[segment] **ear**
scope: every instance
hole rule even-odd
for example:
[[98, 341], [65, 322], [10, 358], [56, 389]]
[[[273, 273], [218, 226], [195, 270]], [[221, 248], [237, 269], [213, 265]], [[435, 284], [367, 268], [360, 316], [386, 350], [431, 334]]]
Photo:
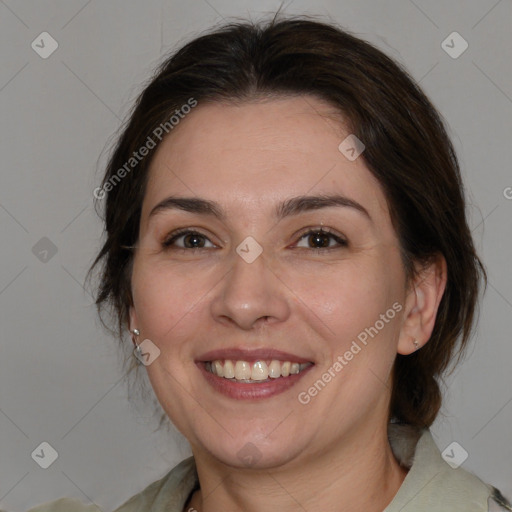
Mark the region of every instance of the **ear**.
[[[447, 277], [447, 267], [445, 257], [439, 253], [432, 262], [421, 268], [409, 286], [405, 303], [403, 322], [400, 332], [397, 350], [398, 354], [407, 355], [412, 353], [427, 343], [433, 331], [439, 305], [446, 287]], [[414, 343], [415, 339], [418, 343], [417, 348]]]
[[129, 309], [129, 330], [132, 331], [137, 328], [138, 328], [138, 322], [137, 315], [135, 309], [135, 308], [132, 304]]

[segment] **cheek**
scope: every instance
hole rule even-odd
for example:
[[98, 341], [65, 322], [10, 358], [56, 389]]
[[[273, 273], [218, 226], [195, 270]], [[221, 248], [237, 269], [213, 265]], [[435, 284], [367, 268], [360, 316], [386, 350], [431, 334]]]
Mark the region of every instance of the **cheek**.
[[320, 273], [306, 285], [303, 280], [302, 295], [298, 294], [314, 313], [311, 318], [317, 317], [319, 341], [317, 348], [319, 359], [318, 372], [304, 383], [304, 391], [316, 387], [316, 382], [324, 377], [330, 381], [318, 402], [318, 407], [334, 408], [332, 412], [341, 420], [347, 407], [354, 411], [372, 409], [388, 390], [388, 381], [396, 355], [396, 350], [400, 321], [400, 312], [403, 308], [400, 286], [400, 281], [391, 269], [384, 273], [382, 264], [348, 265], [331, 272]]
[[177, 272], [168, 266], [142, 263], [134, 266], [132, 282], [133, 297], [139, 323], [145, 336], [149, 338], [160, 347], [169, 345], [169, 340], [174, 340], [173, 346], [186, 334], [190, 335], [191, 324], [206, 297], [207, 284], [204, 279], [193, 279], [190, 272]]
[[294, 280], [294, 288], [306, 306], [310, 306], [332, 329], [345, 325], [355, 325], [377, 319], [379, 313], [384, 312], [392, 303], [388, 304], [391, 297], [396, 296], [395, 286], [383, 269], [380, 264], [369, 261], [347, 262], [334, 266], [318, 267], [314, 273], [297, 275]]
[[314, 273], [296, 276], [295, 285], [296, 294], [301, 300], [301, 307], [310, 324], [316, 326], [316, 332], [324, 341], [318, 348], [322, 365], [328, 367], [341, 356], [348, 355], [345, 359], [348, 363], [345, 373], [357, 372], [360, 367], [371, 368], [376, 374], [385, 376], [396, 355], [396, 344], [399, 322], [399, 311], [403, 298], [400, 293], [402, 280], [399, 262], [388, 259], [372, 257], [323, 268], [318, 267]]

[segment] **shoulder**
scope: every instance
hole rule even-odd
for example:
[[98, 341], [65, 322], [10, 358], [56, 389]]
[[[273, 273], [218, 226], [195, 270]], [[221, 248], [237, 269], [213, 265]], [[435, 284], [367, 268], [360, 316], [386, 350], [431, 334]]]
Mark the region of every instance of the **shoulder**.
[[[44, 503], [30, 509], [26, 512], [97, 512], [100, 510], [98, 506], [91, 504], [87, 505], [78, 500], [69, 498], [61, 498], [54, 501]], [[8, 511], [0, 510], [0, 512], [6, 512]]]
[[408, 467], [409, 471], [402, 485], [394, 499], [385, 512], [401, 512], [445, 510], [448, 503], [451, 512], [465, 512], [469, 509], [473, 512], [512, 511], [510, 504], [497, 489], [481, 480], [474, 474], [465, 470], [452, 460], [454, 455], [453, 451], [441, 453], [434, 440], [429, 429], [417, 429], [404, 425], [393, 425], [389, 430], [389, 440], [395, 456], [401, 465]]
[[133, 496], [113, 512], [146, 512], [150, 510], [172, 512], [182, 512], [184, 506], [192, 490], [198, 486], [198, 478], [194, 458], [191, 457], [181, 462], [171, 470], [162, 478], [152, 483], [139, 493]]
[[[181, 462], [160, 479], [150, 484], [144, 489], [117, 508], [113, 512], [146, 512], [153, 510], [172, 512], [181, 512], [191, 492], [199, 484], [193, 456]], [[103, 512], [101, 508], [93, 503], [85, 504], [77, 499], [67, 498], [61, 498], [57, 500], [41, 504], [26, 511], [27, 512]], [[0, 509], [0, 512], [11, 512], [4, 510]]]

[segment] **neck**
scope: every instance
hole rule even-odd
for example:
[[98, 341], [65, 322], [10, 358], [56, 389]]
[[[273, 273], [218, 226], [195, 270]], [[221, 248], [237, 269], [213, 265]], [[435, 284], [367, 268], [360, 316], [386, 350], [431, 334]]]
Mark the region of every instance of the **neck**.
[[360, 427], [345, 435], [335, 446], [328, 446], [320, 453], [316, 452], [303, 457], [301, 461], [270, 469], [242, 469], [229, 467], [201, 453], [194, 453], [201, 489], [195, 493], [185, 509], [200, 512], [212, 512], [220, 510], [254, 512], [264, 510], [279, 510], [285, 512], [300, 510], [323, 510], [327, 512], [354, 512], [362, 510], [369, 512], [382, 512], [391, 501], [401, 485], [407, 473], [406, 469], [400, 467], [393, 455], [387, 436], [387, 423], [376, 429], [367, 428], [364, 432]]

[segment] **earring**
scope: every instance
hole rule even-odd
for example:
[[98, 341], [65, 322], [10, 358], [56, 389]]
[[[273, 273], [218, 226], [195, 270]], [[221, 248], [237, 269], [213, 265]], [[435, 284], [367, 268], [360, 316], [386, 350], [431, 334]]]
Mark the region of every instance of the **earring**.
[[138, 341], [138, 337], [140, 334], [140, 332], [137, 328], [130, 332], [132, 332], [132, 340], [135, 346], [134, 355], [136, 358], [138, 362], [138, 364], [142, 364], [142, 351], [140, 347], [137, 342]]
[[415, 350], [418, 350], [419, 348], [419, 342], [415, 339], [414, 338], [413, 343], [415, 347]]

